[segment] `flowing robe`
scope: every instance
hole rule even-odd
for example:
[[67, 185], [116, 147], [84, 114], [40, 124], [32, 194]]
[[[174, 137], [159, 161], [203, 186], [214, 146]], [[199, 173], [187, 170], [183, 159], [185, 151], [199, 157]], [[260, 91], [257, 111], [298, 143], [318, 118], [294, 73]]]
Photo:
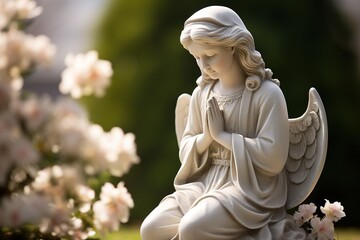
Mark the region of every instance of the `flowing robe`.
[[[226, 209], [214, 217], [231, 224], [231, 231], [236, 235], [241, 234], [241, 240], [307, 239], [305, 231], [297, 226], [292, 218], [286, 214], [287, 184], [286, 174], [283, 169], [287, 160], [289, 143], [289, 132], [287, 108], [283, 94], [279, 87], [271, 81], [264, 81], [256, 91], [245, 90], [241, 96], [232, 98], [227, 101], [227, 96], [218, 96], [218, 104], [223, 111], [225, 130], [232, 134], [232, 150], [227, 149], [214, 141], [209, 148], [202, 154], [197, 154], [196, 139], [203, 131], [205, 125], [207, 101], [210, 96], [214, 96], [211, 83], [202, 88], [198, 87], [194, 90], [190, 102], [188, 120], [180, 145], [179, 153], [181, 166], [174, 180], [175, 192], [165, 197], [159, 205], [149, 216], [142, 227], [143, 236], [149, 235], [149, 239], [166, 239], [170, 234], [174, 240], [179, 238], [179, 231], [176, 235], [176, 228], [183, 217], [200, 203], [206, 205], [206, 211], [220, 206]], [[197, 225], [195, 231], [205, 233], [204, 237], [210, 231], [218, 236], [229, 233], [229, 225], [224, 229], [212, 225], [211, 218]], [[226, 106], [220, 106], [223, 99]], [[160, 234], [154, 238], [153, 233]]]
[[285, 217], [284, 207], [286, 202], [287, 192], [286, 174], [282, 171], [287, 159], [289, 139], [288, 118], [286, 103], [282, 92], [278, 86], [270, 81], [264, 81], [256, 92], [245, 90], [243, 96], [237, 100], [231, 113], [225, 120], [225, 127], [227, 131], [232, 133], [232, 150], [230, 154], [230, 168], [226, 176], [212, 176], [221, 181], [227, 177], [231, 180], [223, 184], [233, 186], [230, 188], [217, 185], [216, 189], [209, 189], [207, 185], [209, 179], [208, 174], [214, 172], [209, 170], [213, 165], [209, 156], [209, 150], [200, 155], [196, 151], [196, 139], [203, 131], [205, 120], [205, 113], [207, 101], [211, 92], [212, 85], [208, 84], [203, 88], [197, 87], [192, 94], [190, 105], [187, 125], [180, 146], [180, 160], [182, 164], [175, 178], [174, 184], [176, 191], [173, 195], [176, 199], [181, 209], [185, 213], [196, 203], [208, 197], [213, 197], [219, 200], [232, 216], [242, 225], [250, 229], [258, 229], [266, 225], [270, 222], [277, 222]]

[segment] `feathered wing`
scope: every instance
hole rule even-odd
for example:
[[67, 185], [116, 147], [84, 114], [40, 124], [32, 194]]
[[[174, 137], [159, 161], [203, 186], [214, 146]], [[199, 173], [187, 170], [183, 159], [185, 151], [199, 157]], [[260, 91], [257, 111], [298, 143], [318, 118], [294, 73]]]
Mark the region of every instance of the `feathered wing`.
[[179, 96], [177, 100], [175, 111], [175, 126], [176, 134], [178, 145], [179, 147], [186, 126], [188, 115], [190, 100], [191, 96], [188, 94], [184, 93]]
[[324, 166], [327, 150], [328, 137], [327, 120], [325, 110], [321, 99], [315, 88], [311, 88], [309, 92], [309, 99], [307, 109], [305, 113], [301, 117], [293, 119], [289, 119], [289, 150], [287, 162], [285, 168], [288, 181], [288, 194], [286, 208], [290, 209], [295, 207], [302, 203], [309, 195], [311, 193], [317, 182]]

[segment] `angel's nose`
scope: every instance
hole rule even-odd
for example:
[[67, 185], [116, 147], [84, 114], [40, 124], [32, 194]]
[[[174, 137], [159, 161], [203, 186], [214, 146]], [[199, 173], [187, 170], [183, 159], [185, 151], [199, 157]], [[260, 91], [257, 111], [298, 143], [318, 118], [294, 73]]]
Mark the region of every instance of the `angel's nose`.
[[205, 59], [200, 59], [198, 63], [201, 70], [204, 71], [205, 71], [205, 70], [210, 68], [208, 61]]

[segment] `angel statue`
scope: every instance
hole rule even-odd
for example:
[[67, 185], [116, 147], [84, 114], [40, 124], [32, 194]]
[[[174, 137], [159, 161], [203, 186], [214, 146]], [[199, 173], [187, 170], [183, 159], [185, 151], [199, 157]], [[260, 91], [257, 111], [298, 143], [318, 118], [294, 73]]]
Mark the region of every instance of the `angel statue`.
[[306, 112], [299, 118], [289, 120], [285, 99], [277, 79], [273, 79], [271, 70], [266, 67], [261, 55], [255, 48], [253, 37], [237, 14], [231, 9], [221, 6], [210, 6], [199, 10], [186, 20], [180, 38], [181, 43], [195, 58], [201, 72], [192, 95], [182, 94], [178, 99], [175, 111], [176, 119], [175, 123], [181, 166], [174, 180], [175, 192], [165, 197], [155, 209], [146, 217], [141, 226], [141, 235], [143, 240], [166, 240], [170, 239], [193, 240], [218, 240], [259, 239], [263, 240], [290, 239], [307, 239], [307, 233], [297, 226], [287, 211], [302, 203], [312, 191], [319, 178], [325, 162], [327, 147], [327, 120], [322, 102], [316, 90], [312, 87], [309, 92], [309, 102]]

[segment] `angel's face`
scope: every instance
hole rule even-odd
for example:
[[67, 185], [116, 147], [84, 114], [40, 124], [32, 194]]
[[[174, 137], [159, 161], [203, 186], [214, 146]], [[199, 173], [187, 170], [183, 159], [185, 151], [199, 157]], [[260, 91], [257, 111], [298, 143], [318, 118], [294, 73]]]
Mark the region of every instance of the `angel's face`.
[[197, 43], [193, 41], [186, 47], [193, 56], [194, 56], [199, 67], [202, 73], [207, 75], [213, 79], [220, 79], [224, 76], [228, 74], [234, 66], [235, 61], [234, 60], [234, 49], [229, 47], [214, 46], [210, 45]]

